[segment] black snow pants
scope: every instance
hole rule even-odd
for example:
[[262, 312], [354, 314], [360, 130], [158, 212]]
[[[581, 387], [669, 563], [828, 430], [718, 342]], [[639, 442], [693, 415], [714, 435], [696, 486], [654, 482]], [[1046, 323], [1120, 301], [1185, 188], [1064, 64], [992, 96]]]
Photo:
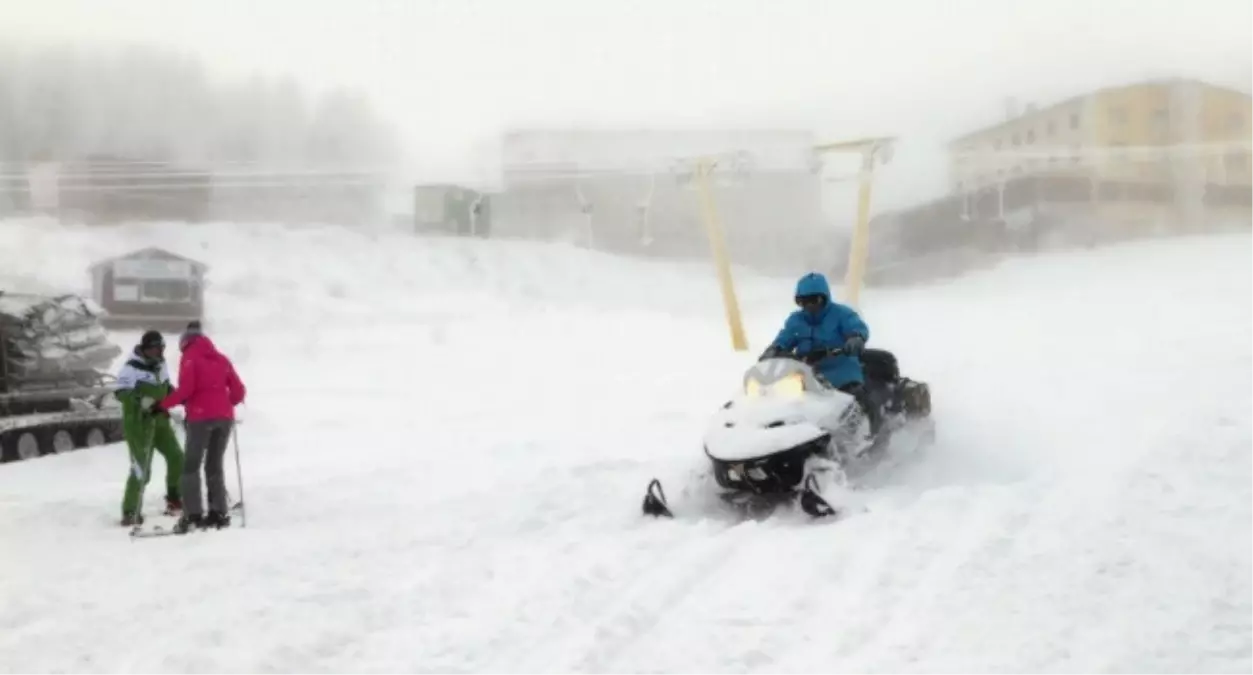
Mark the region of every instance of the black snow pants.
[[882, 410], [879, 403], [875, 399], [869, 383], [859, 383], [853, 382], [840, 387], [838, 389], [853, 396], [868, 418], [872, 435], [878, 434], [882, 424]]

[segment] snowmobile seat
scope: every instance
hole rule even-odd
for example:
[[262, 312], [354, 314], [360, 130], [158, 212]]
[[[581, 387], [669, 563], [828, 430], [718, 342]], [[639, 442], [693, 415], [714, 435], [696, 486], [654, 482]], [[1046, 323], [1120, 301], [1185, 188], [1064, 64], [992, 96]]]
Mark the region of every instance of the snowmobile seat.
[[893, 353], [884, 349], [867, 348], [862, 350], [861, 359], [865, 379], [889, 384], [897, 382], [900, 378], [900, 372], [897, 360]]

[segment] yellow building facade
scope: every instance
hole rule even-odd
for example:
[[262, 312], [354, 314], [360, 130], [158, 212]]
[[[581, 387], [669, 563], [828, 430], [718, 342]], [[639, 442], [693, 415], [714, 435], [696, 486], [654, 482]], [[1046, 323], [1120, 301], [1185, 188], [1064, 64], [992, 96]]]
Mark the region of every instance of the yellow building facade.
[[1204, 183], [1224, 185], [1248, 185], [1253, 177], [1250, 148], [1253, 101], [1248, 93], [1188, 80], [1148, 82], [1104, 89], [1041, 108], [1028, 107], [1024, 112], [1000, 123], [967, 134], [950, 143], [950, 184], [954, 193], [977, 189], [1022, 175], [1049, 173], [1095, 177], [1107, 180], [1162, 181], [1174, 178], [1172, 163], [1199, 171]]

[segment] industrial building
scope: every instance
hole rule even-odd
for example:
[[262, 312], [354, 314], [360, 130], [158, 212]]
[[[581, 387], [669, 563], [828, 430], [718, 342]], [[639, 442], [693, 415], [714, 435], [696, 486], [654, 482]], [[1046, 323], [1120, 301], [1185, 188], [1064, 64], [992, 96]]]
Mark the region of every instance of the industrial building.
[[491, 237], [568, 242], [608, 252], [678, 259], [700, 259], [711, 254], [695, 177], [700, 158], [717, 158], [711, 181], [716, 211], [723, 225], [733, 263], [768, 270], [794, 271], [809, 266], [829, 266], [838, 252], [839, 238], [826, 223], [822, 209], [822, 185], [813, 150], [816, 140], [812, 132], [792, 130], [534, 129], [510, 132], [502, 138], [500, 191], [491, 196]]

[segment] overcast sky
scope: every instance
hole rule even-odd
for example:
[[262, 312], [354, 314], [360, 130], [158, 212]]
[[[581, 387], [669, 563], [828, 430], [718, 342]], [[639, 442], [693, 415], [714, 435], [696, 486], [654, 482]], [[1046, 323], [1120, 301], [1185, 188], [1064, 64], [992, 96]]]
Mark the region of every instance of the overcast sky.
[[1253, 2], [1245, 0], [581, 0], [0, 0], [0, 41], [144, 42], [176, 47], [200, 54], [221, 75], [233, 78], [256, 70], [291, 74], [312, 85], [351, 84], [364, 88], [404, 132], [418, 172], [463, 175], [474, 168], [475, 152], [508, 125], [749, 125], [813, 127], [830, 140], [866, 134], [898, 134], [903, 142], [878, 194], [889, 202], [908, 201], [943, 188], [942, 142], [1001, 116], [1006, 95], [1043, 104], [1097, 86], [1172, 75], [1200, 77], [1249, 90], [1253, 67]]

